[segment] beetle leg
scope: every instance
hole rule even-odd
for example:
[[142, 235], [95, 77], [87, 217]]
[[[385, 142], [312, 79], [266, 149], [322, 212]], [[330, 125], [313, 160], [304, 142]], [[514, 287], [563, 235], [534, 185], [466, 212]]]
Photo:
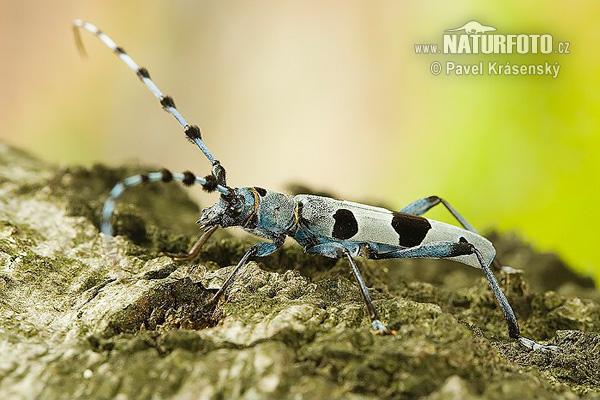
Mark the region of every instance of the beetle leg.
[[434, 242], [422, 246], [404, 249], [383, 253], [376, 253], [372, 254], [372, 258], [379, 259], [414, 258], [446, 258], [472, 254], [476, 256], [487, 279], [497, 301], [503, 313], [507, 326], [510, 338], [517, 341], [526, 348], [533, 350], [558, 350], [556, 346], [541, 345], [529, 339], [520, 336], [520, 332], [516, 317], [506, 297], [502, 291], [492, 271], [479, 250], [473, 245], [465, 240], [458, 242]]
[[165, 252], [164, 254], [176, 260], [192, 260], [198, 257], [203, 246], [218, 228], [218, 226], [213, 226], [204, 232], [202, 236], [198, 239], [187, 253], [173, 253]]
[[[439, 204], [443, 204], [446, 208], [462, 226], [465, 229], [474, 233], [478, 233], [472, 225], [448, 202], [443, 198], [436, 196], [430, 196], [430, 197], [419, 199], [411, 203], [402, 209], [401, 212], [417, 215], [421, 215], [428, 211], [432, 208]], [[499, 271], [503, 269], [502, 265], [496, 257], [492, 262], [492, 266], [495, 271]]]
[[352, 256], [351, 252], [345, 247], [340, 244], [331, 242], [314, 246], [306, 250], [308, 253], [324, 255], [325, 256], [335, 258], [339, 258], [346, 257], [350, 264], [353, 273], [358, 283], [362, 296], [367, 308], [371, 322], [372, 328], [375, 334], [386, 335], [393, 334], [378, 318], [369, 293], [368, 288], [356, 263]]
[[283, 242], [277, 242], [273, 243], [267, 242], [260, 242], [248, 248], [249, 249], [243, 256], [236, 266], [226, 279], [221, 287], [209, 303], [216, 303], [232, 283], [236, 275], [241, 268], [245, 266], [250, 256], [264, 257], [273, 253], [280, 247], [282, 246]]

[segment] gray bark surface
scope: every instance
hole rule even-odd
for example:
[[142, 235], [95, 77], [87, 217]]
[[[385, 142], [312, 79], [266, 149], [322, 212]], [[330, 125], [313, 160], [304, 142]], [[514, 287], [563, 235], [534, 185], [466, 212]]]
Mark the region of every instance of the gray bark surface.
[[177, 184], [155, 184], [130, 190], [118, 204], [114, 222], [118, 237], [106, 241], [98, 232], [101, 205], [114, 182], [141, 169], [132, 167], [57, 168], [0, 143], [0, 398], [432, 398], [600, 398], [600, 295], [590, 279], [575, 274], [555, 255], [538, 253], [514, 236], [491, 235], [503, 263], [523, 270], [517, 273], [500, 273], [497, 277], [516, 312], [524, 336], [559, 346], [560, 352], [530, 352], [509, 341], [501, 313], [481, 271], [450, 262], [428, 260], [364, 261], [360, 264], [381, 319], [398, 334], [384, 337], [372, 335], [360, 294], [346, 262], [305, 255], [298, 246], [290, 244], [272, 256], [249, 264], [239, 275], [229, 294], [213, 310], [204, 306], [252, 240], [219, 232], [208, 244], [197, 262], [176, 262], [162, 255], [161, 251], [185, 251], [199, 235], [194, 222], [200, 211]]

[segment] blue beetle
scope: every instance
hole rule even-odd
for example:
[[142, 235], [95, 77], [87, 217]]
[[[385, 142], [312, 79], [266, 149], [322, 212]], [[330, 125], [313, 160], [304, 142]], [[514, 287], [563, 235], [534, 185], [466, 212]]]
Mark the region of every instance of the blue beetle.
[[[80, 51], [85, 55], [79, 29], [84, 29], [97, 37], [123, 61], [153, 93], [164, 109], [178, 121], [188, 139], [202, 151], [212, 165], [212, 173], [202, 178], [190, 172], [174, 173], [167, 170], [132, 176], [115, 185], [103, 207], [101, 231], [108, 237], [114, 235], [110, 221], [117, 199], [126, 188], [149, 182], [177, 180], [188, 186], [199, 183], [207, 192], [217, 191], [221, 194], [218, 203], [203, 210], [199, 221], [205, 232], [187, 254], [168, 254], [175, 259], [193, 259], [199, 254], [203, 245], [218, 228], [239, 227], [252, 234], [268, 240], [251, 246], [246, 252], [215, 295], [212, 301], [217, 301], [226, 291], [240, 269], [253, 257], [266, 257], [282, 246], [286, 237], [291, 237], [302, 246], [305, 252], [333, 258], [346, 258], [356, 278], [375, 333], [386, 334], [391, 333], [378, 318], [366, 285], [354, 258], [359, 256], [369, 259], [428, 258], [450, 259], [483, 270], [506, 320], [509, 336], [527, 348], [534, 350], [556, 350], [555, 346], [541, 345], [520, 335], [518, 324], [512, 308], [497, 282], [490, 267], [502, 268], [495, 258], [496, 251], [491, 243], [477, 232], [448, 202], [435, 195], [415, 201], [398, 212], [357, 203], [308, 194], [292, 196], [258, 187], [233, 188], [227, 185], [225, 169], [203, 142], [200, 129], [195, 125], [190, 125], [177, 109], [172, 98], [163, 94], [151, 79], [148, 70], [139, 66], [131, 57], [108, 36], [95, 26], [82, 20], [74, 20], [74, 33]], [[422, 217], [423, 213], [442, 203], [458, 221], [463, 228]]]

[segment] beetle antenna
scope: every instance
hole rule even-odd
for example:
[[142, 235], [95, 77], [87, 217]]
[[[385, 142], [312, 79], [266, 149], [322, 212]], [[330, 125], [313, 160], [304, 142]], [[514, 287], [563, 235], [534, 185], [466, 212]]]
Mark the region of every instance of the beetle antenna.
[[116, 54], [138, 77], [154, 95], [159, 101], [164, 110], [173, 116], [182, 127], [187, 138], [199, 148], [213, 166], [212, 171], [219, 185], [226, 186], [226, 172], [217, 159], [213, 155], [203, 141], [200, 128], [196, 125], [189, 124], [176, 107], [172, 97], [163, 94], [150, 77], [149, 73], [147, 69], [139, 66], [130, 56], [107, 35], [94, 25], [82, 20], [78, 19], [73, 22], [73, 27], [77, 46], [82, 56], [86, 55], [79, 29], [84, 29], [94, 35]]
[[114, 212], [116, 200], [123, 194], [126, 189], [146, 183], [157, 182], [165, 182], [178, 181], [182, 183], [186, 186], [191, 186], [195, 184], [201, 185], [203, 190], [209, 192], [218, 191], [223, 196], [230, 196], [233, 190], [228, 187], [220, 185], [214, 175], [208, 175], [204, 177], [197, 176], [188, 170], [182, 173], [173, 173], [166, 169], [163, 169], [159, 171], [134, 175], [124, 179], [116, 184], [111, 190], [109, 198], [105, 201], [102, 212], [101, 231], [108, 236], [113, 236], [114, 232], [113, 227], [110, 221]]

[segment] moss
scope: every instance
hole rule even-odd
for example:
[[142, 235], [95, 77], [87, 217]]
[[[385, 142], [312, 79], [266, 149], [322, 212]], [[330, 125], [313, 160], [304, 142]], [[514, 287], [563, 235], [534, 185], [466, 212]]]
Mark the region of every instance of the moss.
[[359, 262], [381, 319], [398, 334], [384, 337], [372, 335], [360, 294], [346, 262], [305, 255], [298, 246], [290, 245], [271, 256], [245, 266], [225, 297], [215, 305], [209, 301], [254, 238], [237, 238], [221, 231], [208, 243], [197, 261], [174, 261], [162, 255], [163, 251], [182, 252], [199, 236], [194, 222], [200, 210], [177, 184], [155, 184], [132, 189], [119, 200], [113, 222], [119, 236], [107, 242], [97, 234], [102, 203], [111, 187], [121, 178], [147, 169], [135, 166], [58, 169], [0, 144], [0, 192], [0, 309], [0, 390], [5, 398], [242, 398], [595, 398], [599, 397], [600, 296], [590, 280], [574, 273], [554, 255], [540, 254], [514, 236], [492, 235], [503, 262], [524, 270], [516, 273], [499, 273], [498, 278], [517, 314], [524, 336], [558, 345], [560, 352], [528, 352], [507, 338], [505, 322], [481, 271], [450, 262], [426, 260], [370, 261]]

